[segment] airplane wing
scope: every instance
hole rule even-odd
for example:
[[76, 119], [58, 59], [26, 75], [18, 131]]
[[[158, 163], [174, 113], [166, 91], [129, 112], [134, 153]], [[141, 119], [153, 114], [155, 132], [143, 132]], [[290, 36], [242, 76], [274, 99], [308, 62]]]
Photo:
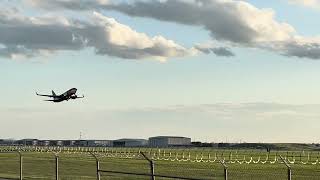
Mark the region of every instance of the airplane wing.
[[52, 98], [57, 96], [49, 95], [38, 94], [36, 91], [36, 95], [41, 96], [47, 97], [51, 97]]

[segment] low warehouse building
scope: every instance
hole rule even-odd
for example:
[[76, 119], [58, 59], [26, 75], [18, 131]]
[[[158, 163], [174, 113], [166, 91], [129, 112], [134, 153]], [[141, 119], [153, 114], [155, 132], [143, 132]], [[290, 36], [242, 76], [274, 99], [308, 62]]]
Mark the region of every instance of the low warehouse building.
[[23, 140], [18, 140], [17, 143], [18, 145], [29, 146], [36, 146], [38, 143], [38, 139], [21, 139]]
[[117, 140], [114, 140], [113, 143], [113, 147], [140, 147], [147, 146], [148, 142], [146, 139], [121, 139]]
[[110, 140], [94, 140], [94, 146], [103, 147], [111, 147], [112, 145], [112, 141]]
[[154, 147], [166, 147], [183, 146], [190, 146], [191, 144], [191, 138], [186, 137], [172, 136], [158, 136], [154, 137], [150, 137], [149, 140], [149, 146]]

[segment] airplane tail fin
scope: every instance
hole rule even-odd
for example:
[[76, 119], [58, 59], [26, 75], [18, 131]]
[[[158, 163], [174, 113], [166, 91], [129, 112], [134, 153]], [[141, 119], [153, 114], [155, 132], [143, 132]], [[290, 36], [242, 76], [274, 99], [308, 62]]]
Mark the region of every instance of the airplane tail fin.
[[55, 93], [52, 89], [52, 95], [55, 96], [57, 95]]

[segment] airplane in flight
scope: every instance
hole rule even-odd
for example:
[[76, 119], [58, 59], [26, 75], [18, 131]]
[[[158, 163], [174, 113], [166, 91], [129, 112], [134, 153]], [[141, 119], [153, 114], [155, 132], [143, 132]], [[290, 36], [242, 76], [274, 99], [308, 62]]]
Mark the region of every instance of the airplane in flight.
[[54, 91], [52, 89], [52, 95], [48, 95], [38, 94], [36, 91], [36, 95], [41, 96], [43, 96], [53, 98], [52, 100], [43, 100], [45, 101], [60, 102], [64, 101], [68, 101], [70, 99], [84, 98], [84, 95], [80, 97], [79, 98], [76, 94], [77, 90], [76, 88], [72, 88], [70, 89], [64, 93], [60, 95], [56, 95]]

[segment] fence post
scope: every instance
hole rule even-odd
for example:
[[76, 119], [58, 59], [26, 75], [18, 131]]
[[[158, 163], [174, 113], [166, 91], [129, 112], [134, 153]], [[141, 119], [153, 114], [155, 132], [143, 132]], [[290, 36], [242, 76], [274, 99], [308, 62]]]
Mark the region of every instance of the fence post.
[[288, 180], [291, 180], [292, 178], [291, 166], [287, 163], [287, 162], [280, 154], [279, 156], [280, 158], [284, 163], [288, 169], [287, 170], [287, 174]]
[[59, 178], [59, 158], [58, 153], [53, 154], [55, 155], [55, 174], [56, 180], [60, 179]]
[[95, 158], [96, 162], [96, 176], [97, 180], [100, 180], [100, 164], [99, 160], [96, 155], [91, 152], [89, 153]]
[[22, 176], [23, 170], [23, 159], [22, 155], [20, 151], [17, 151], [17, 152], [19, 155], [19, 161], [20, 167], [20, 171], [19, 175], [20, 173], [19, 178], [21, 180], [23, 180], [23, 174]]
[[228, 180], [228, 166], [223, 162], [225, 161], [219, 160], [220, 164], [224, 167], [224, 180]]
[[139, 153], [142, 154], [143, 157], [148, 161], [150, 165], [150, 170], [151, 174], [150, 178], [151, 176], [151, 180], [155, 180], [154, 166], [154, 162], [150, 159], [142, 152]]

